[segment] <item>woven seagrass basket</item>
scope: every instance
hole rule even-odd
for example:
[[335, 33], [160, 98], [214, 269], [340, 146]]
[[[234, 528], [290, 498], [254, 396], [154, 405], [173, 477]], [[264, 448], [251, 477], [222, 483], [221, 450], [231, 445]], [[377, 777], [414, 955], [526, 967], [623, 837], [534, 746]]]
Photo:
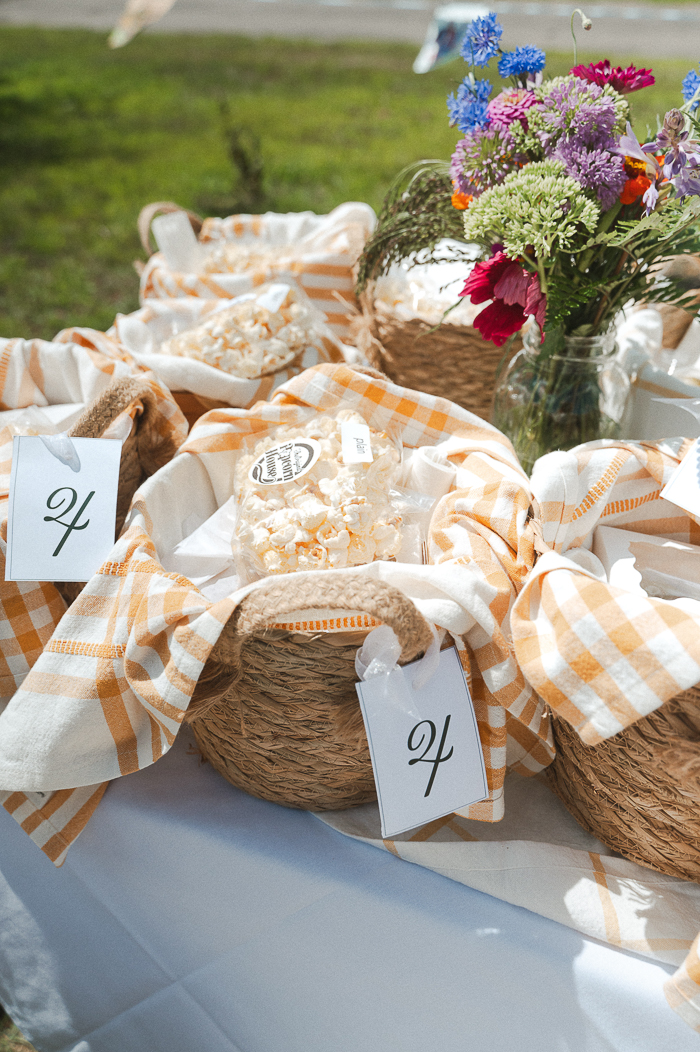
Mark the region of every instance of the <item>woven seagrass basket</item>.
[[372, 364], [399, 385], [448, 399], [486, 420], [490, 419], [495, 388], [502, 366], [522, 345], [518, 336], [506, 349], [484, 340], [475, 328], [446, 322], [437, 329], [427, 322], [417, 319], [403, 321], [374, 300], [369, 289], [361, 297], [362, 313], [352, 317], [350, 324], [352, 341], [362, 350]]
[[553, 722], [557, 756], [546, 772], [550, 786], [581, 825], [608, 846], [628, 859], [666, 874], [700, 882], [700, 686], [681, 693], [653, 712], [616, 735], [594, 746], [586, 745], [567, 722], [554, 715]]
[[[271, 578], [244, 599], [231, 617], [205, 666], [194, 693], [187, 715], [202, 755], [231, 783], [255, 796], [294, 808], [318, 810], [343, 809], [377, 798], [368, 745], [356, 692], [355, 655], [369, 629], [379, 623], [390, 625], [402, 646], [401, 664], [412, 661], [427, 649], [432, 639], [431, 629], [411, 601], [395, 588], [368, 576], [348, 577], [329, 571], [320, 571], [301, 583], [292, 576]], [[350, 626], [341, 632], [315, 628], [330, 623]]]
[[[68, 432], [69, 437], [100, 438], [120, 414], [136, 403], [136, 413], [130, 434], [123, 443], [120, 463], [115, 535], [115, 540], [121, 532], [133, 497], [142, 482], [172, 458], [177, 450], [176, 442], [161, 434], [154, 419], [156, 412], [156, 397], [149, 385], [136, 378], [124, 377], [112, 381], [84, 412]], [[75, 582], [58, 582], [56, 587], [66, 601], [72, 603], [85, 585]]]

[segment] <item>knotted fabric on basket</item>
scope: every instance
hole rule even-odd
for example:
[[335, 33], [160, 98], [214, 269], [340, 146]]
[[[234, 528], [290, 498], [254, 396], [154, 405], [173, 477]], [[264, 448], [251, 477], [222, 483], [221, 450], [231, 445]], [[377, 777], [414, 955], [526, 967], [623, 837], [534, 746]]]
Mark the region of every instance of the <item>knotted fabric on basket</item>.
[[[697, 870], [683, 869], [684, 852], [692, 862], [697, 859], [696, 845], [682, 840], [695, 834], [683, 825], [682, 808], [660, 777], [668, 778], [683, 800], [683, 778], [687, 778], [687, 806], [694, 810], [698, 766], [697, 697], [688, 701], [690, 717], [669, 715], [667, 724], [652, 724], [637, 750], [643, 788], [626, 789], [638, 766], [624, 774], [633, 754], [623, 733], [700, 682], [700, 604], [684, 600], [679, 603], [610, 585], [590, 550], [593, 531], [600, 524], [696, 545], [700, 542], [700, 526], [696, 518], [661, 498], [660, 492], [691, 444], [686, 438], [660, 442], [592, 442], [568, 452], [551, 453], [536, 462], [531, 481], [541, 528], [541, 555], [515, 603], [511, 621], [516, 657], [528, 680], [553, 710], [557, 742], [577, 741], [575, 731], [584, 745], [560, 752], [567, 758], [560, 774], [554, 764], [556, 790], [579, 819], [610, 844], [628, 855], [665, 872], [689, 875]], [[696, 941], [682, 969], [665, 985], [670, 1004], [700, 1032], [700, 971]], [[587, 762], [595, 747], [618, 735], [605, 756], [610, 773], [597, 775]], [[607, 809], [597, 810], [603, 797]]]
[[[312, 212], [254, 215], [235, 215], [222, 219], [204, 219], [199, 236], [200, 243], [211, 250], [237, 244], [269, 254], [279, 249], [279, 258], [224, 272], [183, 273], [171, 270], [161, 253], [155, 253], [146, 264], [141, 277], [141, 301], [144, 306], [149, 299], [166, 299], [184, 297], [229, 298], [248, 292], [268, 281], [290, 277], [296, 280], [319, 310], [323, 312], [330, 327], [340, 339], [348, 339], [348, 310], [354, 302], [353, 268], [375, 223], [375, 214], [368, 204], [347, 201], [327, 215], [316, 215]], [[152, 217], [155, 206], [148, 206], [148, 215]]]
[[[342, 407], [356, 409], [376, 429], [398, 426], [405, 446], [438, 445], [456, 470], [455, 486], [435, 507], [429, 540], [432, 565], [376, 563], [332, 573], [351, 575], [373, 574], [404, 592], [427, 619], [453, 632], [469, 670], [488, 776], [490, 799], [469, 809], [470, 817], [489, 822], [502, 817], [507, 743], [509, 764], [524, 773], [536, 773], [552, 759], [549, 729], [544, 707], [519, 672], [508, 647], [508, 618], [516, 593], [534, 561], [532, 536], [526, 526], [531, 493], [509, 443], [498, 431], [450, 402], [414, 392], [341, 366], [326, 365], [304, 372], [277, 391], [272, 401], [246, 410], [212, 411], [197, 424], [180, 455], [144, 484], [135, 498], [128, 529], [58, 626], [37, 663], [0, 718], [0, 785], [7, 795], [5, 805], [49, 856], [58, 862], [93, 810], [107, 781], [154, 763], [172, 744], [208, 656], [238, 605], [253, 589], [267, 587], [264, 579], [212, 604], [185, 578], [166, 569], [174, 546], [216, 511], [231, 495], [237, 452], [249, 434], [306, 416], [308, 405], [326, 413]], [[81, 815], [66, 822], [73, 790], [80, 802]], [[313, 572], [295, 576], [313, 579]]]

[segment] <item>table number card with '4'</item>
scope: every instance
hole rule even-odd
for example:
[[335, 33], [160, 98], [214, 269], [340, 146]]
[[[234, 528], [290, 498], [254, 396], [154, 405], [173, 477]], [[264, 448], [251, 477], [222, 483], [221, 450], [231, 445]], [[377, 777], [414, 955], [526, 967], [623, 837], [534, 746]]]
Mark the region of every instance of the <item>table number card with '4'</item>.
[[472, 702], [462, 667], [455, 649], [441, 651], [437, 669], [424, 686], [416, 687], [413, 677], [421, 662], [417, 661], [387, 673], [380, 673], [356, 684], [366, 729], [377, 790], [383, 837], [392, 837], [486, 798], [488, 794], [485, 766]]
[[108, 555], [114, 543], [117, 496], [122, 443], [111, 439], [75, 438], [69, 439], [65, 436], [21, 436], [14, 438], [8, 517], [8, 537], [5, 579], [9, 581], [86, 581], [93, 575]]

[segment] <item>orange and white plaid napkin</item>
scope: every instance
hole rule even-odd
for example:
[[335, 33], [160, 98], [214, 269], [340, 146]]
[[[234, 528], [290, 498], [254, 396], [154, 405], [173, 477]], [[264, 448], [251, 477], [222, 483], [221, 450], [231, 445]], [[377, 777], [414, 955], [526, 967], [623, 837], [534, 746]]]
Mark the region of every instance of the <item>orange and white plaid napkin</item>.
[[538, 504], [545, 551], [528, 578], [514, 608], [512, 618], [513, 641], [519, 665], [538, 694], [577, 730], [583, 740], [591, 745], [613, 735], [700, 680], [700, 619], [669, 601], [626, 592], [597, 578], [585, 560], [595, 526], [602, 524], [695, 544], [700, 543], [700, 527], [693, 517], [661, 498], [660, 492], [691, 443], [680, 439], [667, 442], [634, 443], [594, 442], [568, 452], [551, 453], [536, 462], [531, 481], [534, 497]]
[[153, 254], [141, 276], [141, 301], [144, 306], [147, 300], [193, 296], [209, 299], [233, 297], [247, 292], [272, 279], [291, 277], [301, 286], [317, 308], [324, 313], [329, 326], [340, 339], [349, 340], [348, 312], [355, 305], [353, 269], [377, 219], [370, 205], [348, 201], [327, 215], [316, 215], [312, 212], [254, 215], [236, 215], [221, 219], [205, 219], [199, 241], [206, 247], [213, 248], [230, 244], [239, 244], [264, 250], [294, 246], [293, 251], [280, 253], [280, 263], [272, 262], [236, 272], [216, 273], [184, 273], [171, 270], [160, 253]]
[[[530, 574], [514, 606], [511, 621], [516, 658], [530, 683], [555, 711], [575, 727], [584, 742], [595, 745], [643, 717], [685, 689], [700, 683], [700, 618], [669, 601], [610, 586], [595, 573], [587, 558], [593, 530], [599, 524], [694, 544], [700, 543], [700, 525], [693, 516], [661, 498], [660, 492], [690, 446], [688, 438], [654, 442], [592, 442], [568, 452], [551, 453], [536, 462], [531, 481], [534, 496], [539, 506], [544, 553]], [[700, 1033], [700, 965], [696, 940], [683, 966], [665, 986], [671, 1006]]]
[[[58, 626], [43, 653], [0, 717], [0, 784], [24, 829], [57, 862], [96, 803], [103, 782], [151, 764], [169, 748], [185, 713], [200, 672], [229, 615], [253, 584], [212, 605], [188, 580], [166, 569], [174, 546], [230, 497], [237, 452], [247, 435], [305, 416], [308, 405], [325, 412], [342, 407], [356, 407], [375, 429], [397, 426], [407, 447], [441, 443], [456, 471], [456, 487], [436, 507], [430, 541], [434, 566], [412, 567], [420, 579], [413, 600], [433, 621], [456, 633], [472, 678], [472, 689], [489, 779], [490, 799], [469, 809], [470, 817], [492, 822], [503, 815], [503, 784], [507, 759], [524, 773], [537, 772], [552, 759], [549, 728], [543, 706], [519, 671], [508, 646], [508, 615], [518, 588], [533, 563], [532, 536], [525, 528], [530, 498], [527, 481], [507, 440], [498, 431], [451, 403], [354, 372], [347, 367], [326, 365], [304, 372], [279, 390], [271, 403], [260, 403], [251, 410], [215, 410], [199, 422], [179, 455], [144, 484], [135, 498], [129, 528]], [[79, 815], [60, 825], [71, 801], [61, 796], [59, 809], [53, 810], [56, 794], [45, 803], [30, 795], [78, 788]], [[337, 573], [376, 573], [395, 583], [403, 571], [400, 564], [375, 563]]]

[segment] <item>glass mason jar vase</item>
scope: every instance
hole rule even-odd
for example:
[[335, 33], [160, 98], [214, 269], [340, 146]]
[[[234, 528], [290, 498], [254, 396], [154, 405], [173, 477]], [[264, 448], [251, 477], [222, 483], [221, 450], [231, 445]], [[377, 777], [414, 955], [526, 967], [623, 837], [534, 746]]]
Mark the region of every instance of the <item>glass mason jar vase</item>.
[[565, 450], [584, 442], [605, 438], [618, 438], [630, 387], [629, 377], [615, 358], [616, 348], [614, 332], [592, 337], [565, 336], [553, 354], [540, 341], [540, 331], [534, 326], [523, 335], [524, 348], [515, 355], [500, 378], [495, 391], [492, 421], [512, 442], [525, 471], [530, 475], [535, 460], [552, 450]]

